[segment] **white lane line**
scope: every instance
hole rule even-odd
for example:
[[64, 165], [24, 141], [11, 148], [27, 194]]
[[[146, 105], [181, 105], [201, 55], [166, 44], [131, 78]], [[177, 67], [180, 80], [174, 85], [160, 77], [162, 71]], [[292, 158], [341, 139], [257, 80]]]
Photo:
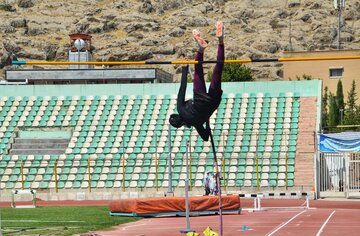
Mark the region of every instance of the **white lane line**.
[[321, 227], [316, 235], [317, 236], [321, 235], [322, 232], [324, 228], [332, 216], [335, 212], [335, 209], [329, 216], [325, 222], [323, 223], [322, 227]]
[[303, 211], [299, 213], [286, 222], [282, 224], [281, 224], [277, 227], [271, 232], [265, 235], [269, 236], [273, 235], [275, 233], [286, 225], [298, 216], [304, 213], [305, 212], [307, 211], [305, 210], [303, 210]]
[[144, 223], [142, 224], [138, 224], [130, 225], [122, 227], [122, 229], [123, 231], [133, 227], [145, 226], [148, 224]]

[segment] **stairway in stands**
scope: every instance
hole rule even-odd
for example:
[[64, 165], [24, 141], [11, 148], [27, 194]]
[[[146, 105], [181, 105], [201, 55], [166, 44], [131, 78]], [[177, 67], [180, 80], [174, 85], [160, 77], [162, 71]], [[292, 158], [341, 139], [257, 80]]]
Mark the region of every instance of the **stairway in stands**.
[[11, 155], [36, 155], [57, 154], [64, 154], [69, 142], [69, 139], [59, 138], [23, 138], [15, 138], [14, 142], [11, 146], [9, 153]]

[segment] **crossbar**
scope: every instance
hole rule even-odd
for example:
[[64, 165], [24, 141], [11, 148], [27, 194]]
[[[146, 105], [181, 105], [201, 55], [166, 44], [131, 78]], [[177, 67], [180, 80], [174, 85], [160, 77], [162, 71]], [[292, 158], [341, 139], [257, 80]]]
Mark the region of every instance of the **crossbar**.
[[[87, 62], [53, 61], [33, 61], [20, 60], [16, 61], [12, 61], [12, 65], [155, 65], [178, 64], [214, 64], [218, 62], [217, 60], [207, 60], [203, 61], [189, 60], [160, 61], [115, 61], [97, 62], [93, 61]], [[244, 59], [224, 60], [223, 63], [249, 63], [280, 62], [303, 61], [310, 61], [333, 60], [341, 60], [360, 59], [360, 56], [331, 56], [327, 57], [309, 57], [289, 58], [285, 58], [251, 59]]]

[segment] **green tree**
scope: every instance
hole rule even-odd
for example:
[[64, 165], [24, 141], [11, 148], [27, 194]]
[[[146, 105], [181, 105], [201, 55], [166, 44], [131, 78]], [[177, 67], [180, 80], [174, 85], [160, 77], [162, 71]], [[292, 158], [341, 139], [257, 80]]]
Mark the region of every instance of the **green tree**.
[[341, 124], [339, 123], [343, 122], [343, 118], [344, 110], [345, 106], [344, 101], [343, 86], [341, 80], [339, 80], [337, 85], [336, 98], [337, 105], [339, 114], [338, 124]]
[[[224, 63], [224, 68], [222, 74], [222, 81], [225, 82], [229, 82], [248, 81], [254, 81], [254, 77], [253, 77], [251, 69], [240, 63], [226, 63], [225, 65]], [[209, 72], [207, 78], [208, 81], [211, 81], [212, 73], [213, 72]], [[234, 56], [230, 56], [228, 59], [233, 60], [237, 58]]]
[[338, 109], [336, 96], [330, 92], [329, 97], [329, 109], [328, 122], [328, 126], [331, 127], [335, 127], [338, 125], [339, 121], [339, 109]]
[[329, 97], [328, 92], [328, 88], [329, 87], [325, 86], [322, 100], [322, 127], [327, 127], [328, 125], [328, 103]]
[[357, 100], [356, 85], [355, 80], [353, 80], [352, 83], [351, 87], [347, 94], [348, 94], [347, 99], [345, 111], [345, 115], [344, 124], [348, 125], [352, 125], [357, 124], [357, 120], [359, 116], [360, 115], [356, 112], [359, 110], [356, 104]]
[[[356, 125], [360, 125], [360, 105], [358, 105], [357, 107], [356, 105], [356, 110], [355, 114], [354, 123]], [[358, 130], [360, 130], [360, 127], [355, 128]]]

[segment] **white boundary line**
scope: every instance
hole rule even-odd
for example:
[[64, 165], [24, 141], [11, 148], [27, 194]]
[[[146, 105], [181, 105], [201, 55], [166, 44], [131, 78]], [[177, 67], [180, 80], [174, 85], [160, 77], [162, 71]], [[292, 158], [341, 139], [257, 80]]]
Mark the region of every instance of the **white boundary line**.
[[52, 223], [56, 222], [63, 223], [83, 223], [87, 221], [51, 221], [35, 220], [2, 220], [2, 222], [32, 222], [30, 223], [35, 222], [35, 223], [37, 222], [41, 222]]
[[335, 212], [335, 209], [329, 216], [325, 222], [323, 223], [322, 227], [321, 227], [316, 235], [317, 236], [321, 235], [322, 232], [324, 228], [332, 216]]
[[271, 232], [267, 234], [266, 235], [266, 236], [270, 236], [277, 232], [279, 230], [290, 222], [298, 216], [307, 211], [305, 210], [302, 211], [296, 215], [294, 216], [286, 222], [282, 224], [281, 224], [277, 227]]

